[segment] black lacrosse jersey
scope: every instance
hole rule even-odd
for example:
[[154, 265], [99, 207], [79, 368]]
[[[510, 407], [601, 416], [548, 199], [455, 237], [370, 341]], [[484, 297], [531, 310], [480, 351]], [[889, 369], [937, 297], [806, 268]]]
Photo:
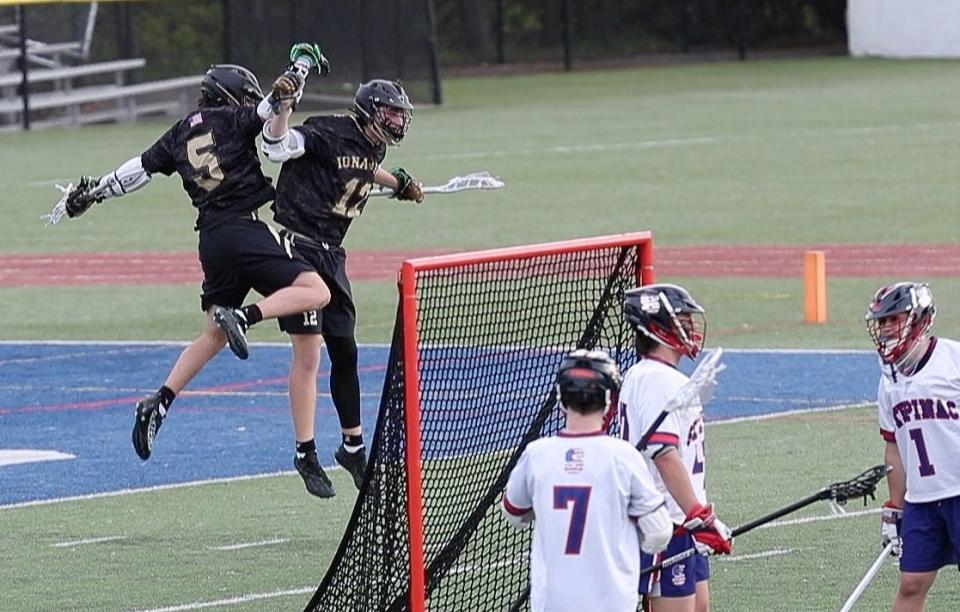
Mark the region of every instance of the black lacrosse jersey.
[[301, 157], [284, 162], [278, 179], [276, 199], [273, 205], [276, 222], [293, 231], [319, 242], [337, 245], [341, 243], [353, 219], [361, 214], [373, 186], [374, 173], [385, 157], [386, 147], [382, 144], [374, 144], [364, 134], [353, 116], [347, 115], [310, 116], [302, 126], [295, 127], [305, 138], [305, 153]]
[[141, 162], [146, 172], [170, 175], [176, 172], [181, 176], [184, 187], [198, 211], [197, 229], [213, 226], [227, 219], [254, 211], [274, 197], [274, 188], [262, 172], [256, 141], [263, 125], [254, 106], [200, 108], [176, 123], [141, 156]]

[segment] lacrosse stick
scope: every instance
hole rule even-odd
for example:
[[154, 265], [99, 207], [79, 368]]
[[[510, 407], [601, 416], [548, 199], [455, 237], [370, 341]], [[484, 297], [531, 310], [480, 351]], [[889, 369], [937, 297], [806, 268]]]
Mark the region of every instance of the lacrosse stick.
[[63, 193], [60, 199], [50, 213], [41, 216], [41, 218], [47, 221], [46, 226], [57, 224], [67, 213], [66, 204], [69, 195], [75, 185], [71, 182], [65, 186], [57, 184], [54, 186]]
[[[485, 170], [465, 175], [452, 177], [444, 185], [426, 186], [420, 188], [423, 194], [439, 193], [452, 193], [469, 190], [490, 190], [503, 188], [505, 183]], [[395, 191], [385, 188], [370, 192], [370, 196], [393, 196]]]
[[637, 449], [641, 450], [645, 449], [650, 439], [669, 414], [675, 411], [692, 407], [697, 399], [701, 405], [707, 402], [712, 395], [713, 389], [717, 385], [716, 376], [727, 367], [719, 362], [723, 352], [723, 348], [716, 348], [707, 355], [698, 365], [692, 374], [689, 381], [683, 385], [676, 395], [670, 399], [662, 411], [648, 428], [636, 445]]
[[886, 546], [868, 570], [855, 589], [846, 601], [839, 612], [849, 612], [862, 595], [878, 573], [884, 563], [891, 554], [896, 544], [891, 541]]
[[[832, 500], [839, 504], [845, 504], [849, 499], [863, 498], [865, 503], [867, 497], [874, 498], [874, 494], [877, 484], [892, 470], [892, 466], [881, 464], [868, 469], [851, 480], [832, 484], [807, 497], [738, 527], [733, 530], [730, 538], [734, 538], [756, 528], [818, 501]], [[660, 570], [690, 557], [698, 552], [696, 546], [670, 557], [655, 565], [641, 571], [641, 576]]]

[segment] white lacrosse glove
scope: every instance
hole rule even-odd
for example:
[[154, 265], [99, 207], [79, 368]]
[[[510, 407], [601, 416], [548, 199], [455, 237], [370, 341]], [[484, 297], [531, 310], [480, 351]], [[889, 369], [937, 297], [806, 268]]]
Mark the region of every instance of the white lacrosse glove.
[[901, 545], [900, 528], [902, 520], [903, 510], [895, 506], [888, 500], [883, 504], [881, 516], [881, 543], [884, 548], [892, 542], [894, 545], [891, 551], [892, 556], [899, 557], [901, 553]]
[[674, 525], [664, 503], [654, 511], [637, 518], [636, 525], [640, 542], [640, 547], [643, 552], [651, 555], [659, 553], [665, 550], [673, 536]]

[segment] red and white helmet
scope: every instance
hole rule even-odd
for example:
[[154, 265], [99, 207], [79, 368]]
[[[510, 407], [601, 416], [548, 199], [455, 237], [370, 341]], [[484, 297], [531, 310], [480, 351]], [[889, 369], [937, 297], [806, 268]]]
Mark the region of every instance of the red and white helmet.
[[[922, 341], [926, 337], [933, 323], [936, 313], [932, 292], [926, 283], [899, 282], [879, 289], [870, 304], [865, 318], [868, 331], [883, 364], [896, 367], [901, 373], [909, 374], [923, 356], [919, 353], [927, 344]], [[904, 315], [894, 329], [884, 324], [887, 319]]]
[[706, 326], [705, 310], [697, 303], [685, 288], [673, 284], [662, 283], [643, 286], [625, 292], [624, 316], [636, 331], [663, 345], [675, 350], [693, 359], [702, 351], [705, 342]]

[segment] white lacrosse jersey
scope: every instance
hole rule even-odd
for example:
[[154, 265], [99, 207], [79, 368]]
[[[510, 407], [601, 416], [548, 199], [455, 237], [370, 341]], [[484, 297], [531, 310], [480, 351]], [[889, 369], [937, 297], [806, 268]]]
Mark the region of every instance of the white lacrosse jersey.
[[[656, 359], [644, 358], [631, 367], [626, 373], [619, 395], [619, 415], [621, 436], [634, 446], [662, 412], [668, 402], [690, 379], [672, 365]], [[666, 499], [671, 518], [677, 525], [684, 522], [685, 514], [669, 493], [653, 461], [653, 456], [665, 446], [675, 447], [686, 468], [693, 489], [699, 502], [706, 505], [704, 443], [705, 431], [703, 417], [703, 408], [698, 399], [694, 399], [694, 406], [669, 413], [651, 437], [643, 454], [658, 489]]]
[[960, 343], [942, 338], [932, 338], [933, 345], [925, 358], [927, 362], [911, 376], [896, 375], [896, 379], [885, 374], [881, 376], [878, 393], [879, 424], [881, 434], [886, 441], [896, 443], [906, 474], [906, 501], [913, 503], [931, 502], [960, 495], [960, 381]]
[[640, 563], [639, 539], [633, 519], [654, 511], [665, 502], [654, 486], [649, 471], [638, 453], [624, 441], [599, 432], [588, 434], [561, 434], [539, 439], [528, 445], [510, 475], [503, 497], [504, 511], [516, 516], [524, 515], [532, 509], [535, 517], [530, 566], [530, 603], [532, 612], [634, 612], [637, 606]]

